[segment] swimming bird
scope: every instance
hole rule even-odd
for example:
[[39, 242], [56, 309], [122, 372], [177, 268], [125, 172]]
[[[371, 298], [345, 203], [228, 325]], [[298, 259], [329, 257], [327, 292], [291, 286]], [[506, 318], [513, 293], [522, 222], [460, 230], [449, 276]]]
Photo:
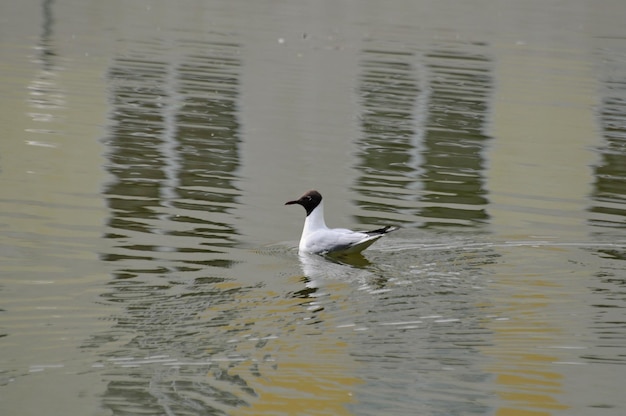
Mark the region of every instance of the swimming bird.
[[304, 253], [320, 254], [339, 253], [358, 253], [364, 250], [385, 234], [398, 229], [397, 227], [388, 226], [378, 229], [370, 231], [353, 231], [348, 229], [338, 228], [328, 228], [324, 219], [324, 210], [322, 196], [317, 190], [311, 190], [302, 195], [299, 199], [286, 202], [285, 205], [289, 205], [298, 204], [304, 207], [306, 211], [306, 217], [299, 245], [299, 252]]

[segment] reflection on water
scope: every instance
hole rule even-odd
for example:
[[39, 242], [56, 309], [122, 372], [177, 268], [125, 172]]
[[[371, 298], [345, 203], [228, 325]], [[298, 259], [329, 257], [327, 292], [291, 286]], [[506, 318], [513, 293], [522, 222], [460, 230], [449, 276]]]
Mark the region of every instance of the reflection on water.
[[[605, 38], [602, 56], [604, 77], [602, 86], [603, 98], [598, 112], [599, 124], [602, 129], [603, 143], [597, 150], [600, 157], [594, 169], [594, 180], [590, 210], [590, 225], [594, 227], [593, 233], [600, 241], [623, 242], [626, 224], [626, 74], [618, 69], [623, 65], [626, 52], [623, 42]], [[604, 347], [585, 354], [584, 358], [607, 364], [626, 364], [626, 358], [623, 353], [624, 339], [623, 329], [626, 325], [626, 307], [623, 302], [626, 284], [621, 263], [626, 259], [626, 248], [618, 246], [597, 249], [598, 256], [606, 260], [594, 274], [594, 280], [588, 284], [590, 291], [594, 294], [592, 330]]]
[[54, 0], [44, 0], [42, 3], [42, 17], [43, 15], [42, 31], [39, 44], [40, 58], [43, 65], [43, 69], [47, 71], [52, 70], [54, 65], [52, 61], [56, 55], [52, 48], [53, 43], [52, 41], [54, 21], [53, 10], [53, 6]]
[[[564, 284], [544, 278], [541, 272], [545, 267], [541, 261], [551, 262], [551, 255], [545, 256], [540, 251], [533, 257], [535, 261], [534, 272], [529, 268], [520, 273], [515, 270], [502, 270], [498, 267], [493, 268], [498, 279], [492, 284], [502, 288], [498, 292], [502, 298], [495, 299], [491, 311], [504, 318], [490, 322], [489, 327], [493, 332], [493, 344], [483, 346], [481, 351], [495, 359], [486, 367], [495, 377], [496, 393], [505, 403], [500, 406], [498, 414], [506, 415], [527, 414], [547, 414], [552, 410], [565, 410], [570, 408], [559, 401], [558, 396], [563, 390], [563, 377], [559, 369], [553, 364], [558, 360], [553, 348], [577, 348], [579, 345], [560, 345], [562, 328], [557, 325], [559, 318], [545, 319], [555, 313], [550, 304], [553, 298], [564, 291]], [[519, 248], [513, 252], [506, 247], [499, 247], [506, 264], [524, 260], [516, 258], [523, 249]], [[548, 254], [551, 248], [546, 248]]]
[[[604, 142], [598, 150], [600, 157], [600, 161], [595, 167], [594, 177], [595, 181], [592, 195], [594, 203], [590, 210], [592, 214], [591, 224], [596, 227], [602, 227], [602, 234], [609, 233], [613, 230], [623, 231], [626, 214], [626, 155], [624, 151], [626, 143], [626, 78], [616, 78], [613, 74], [612, 61], [607, 57], [608, 66], [606, 70], [607, 78], [603, 87], [604, 96], [599, 113], [599, 123], [603, 132]], [[622, 233], [618, 232], [616, 237], [623, 237]]]
[[[416, 79], [416, 69], [413, 64], [418, 60], [415, 54], [409, 52], [382, 50], [375, 49], [372, 45], [372, 49], [363, 50], [362, 66], [363, 70], [360, 93], [363, 107], [362, 122], [363, 137], [359, 142], [359, 169], [363, 172], [356, 185], [360, 195], [367, 199], [357, 203], [367, 210], [390, 213], [398, 210], [409, 215], [413, 214], [412, 203], [416, 198], [418, 167], [419, 118], [423, 117], [424, 108], [416, 109], [416, 105], [422, 101], [419, 97], [423, 94]], [[409, 202], [397, 207], [391, 207], [387, 201], [402, 200], [406, 198]], [[377, 222], [360, 216], [359, 221], [366, 223]]]
[[[115, 241], [116, 251], [106, 257], [111, 261], [129, 260], [141, 269], [141, 260], [152, 260], [152, 253], [180, 253], [170, 257], [183, 263], [178, 267], [198, 268], [201, 264], [226, 267], [232, 262], [224, 256], [222, 247], [232, 247], [236, 232], [228, 213], [237, 197], [235, 170], [238, 166], [238, 124], [235, 112], [237, 93], [237, 44], [196, 45], [202, 52], [190, 48], [189, 55], [177, 57], [182, 62], [168, 63], [170, 50], [161, 51], [155, 44], [152, 51], [144, 44], [142, 51], [117, 60], [110, 71], [111, 85], [113, 133], [106, 141], [110, 149], [108, 170], [115, 177], [107, 187], [108, 201], [113, 214], [110, 220], [111, 231], [108, 237]], [[162, 53], [163, 61], [156, 59]]]
[[[363, 51], [363, 76], [361, 90], [364, 112], [362, 119], [364, 137], [360, 143], [361, 175], [356, 189], [368, 200], [358, 202], [365, 208], [410, 224], [428, 225], [476, 225], [488, 221], [485, 179], [485, 148], [489, 139], [483, 132], [486, 128], [489, 99], [493, 82], [489, 74], [490, 60], [481, 52], [485, 45], [475, 45], [479, 52], [467, 53], [467, 44], [461, 48], [436, 48], [423, 54], [385, 49], [367, 49]], [[361, 217], [362, 222], [377, 222], [370, 219]]]
[[484, 173], [486, 166], [485, 151], [489, 138], [483, 133], [486, 129], [488, 110], [488, 101], [493, 89], [493, 81], [490, 75], [491, 62], [484, 53], [487, 45], [473, 45], [478, 51], [469, 53], [465, 44], [463, 50], [443, 49], [430, 51], [425, 55], [424, 60], [429, 72], [431, 93], [429, 99], [429, 113], [426, 121], [423, 154], [423, 173], [420, 178], [425, 187], [422, 199], [424, 206], [423, 215], [429, 223], [477, 226], [488, 221], [486, 192]]
[[[228, 358], [225, 341], [206, 329], [231, 325], [237, 311], [232, 302], [243, 295], [244, 288], [219, 289], [224, 278], [207, 276], [208, 266], [221, 268], [233, 266], [227, 250], [235, 245], [237, 231], [230, 213], [238, 195], [235, 172], [239, 165], [239, 125], [236, 114], [238, 87], [238, 44], [231, 42], [217, 43], [183, 43], [174, 49], [160, 43], [139, 45], [115, 60], [109, 72], [112, 122], [111, 135], [105, 140], [109, 150], [107, 167], [112, 178], [105, 191], [111, 213], [107, 238], [113, 247], [102, 258], [112, 264], [115, 278], [103, 298], [111, 302], [123, 302], [125, 310], [110, 333], [96, 335], [90, 344], [96, 346], [103, 341], [117, 344], [118, 348], [104, 355], [124, 368], [135, 368], [129, 375], [126, 370], [110, 372], [105, 404], [117, 413], [137, 410], [183, 414], [188, 411], [214, 412], [221, 406], [237, 406], [246, 403], [233, 389], [246, 391], [246, 381], [229, 375], [226, 369], [207, 361], [208, 351], [218, 351]], [[198, 382], [197, 377], [209, 369], [219, 383]], [[231, 305], [215, 316], [207, 315], [207, 307], [214, 308], [222, 304]], [[146, 361], [132, 359], [137, 351], [160, 358]], [[188, 394], [198, 399], [184, 399]]]
[[[525, 29], [497, 38], [503, 16], [535, 25], [538, 14], [504, 8], [447, 20], [460, 9], [445, 1], [430, 3], [425, 17], [411, 6], [344, 5], [343, 13], [325, 3], [280, 4], [191, 1], [185, 8], [174, 2], [127, 8], [110, 1], [77, 6], [66, 0], [43, 0], [27, 23], [5, 17], [0, 32], [8, 41], [0, 50], [8, 95], [0, 95], [9, 132], [0, 143], [1, 280], [0, 414], [41, 414], [64, 405], [64, 414], [174, 414], [493, 415], [624, 414], [622, 386], [625, 343], [624, 245], [626, 69], [623, 35], [592, 40], [562, 24], [535, 34]], [[358, 223], [399, 223], [403, 228], [357, 257], [299, 256], [293, 244], [284, 242], [283, 190], [309, 180], [301, 174], [312, 173], [318, 181], [352, 184], [355, 205], [338, 212], [345, 216], [359, 209]], [[594, 131], [586, 122], [595, 116], [602, 135], [569, 141], [571, 131]], [[536, 122], [532, 135], [505, 135], [524, 123], [526, 110]], [[589, 84], [600, 83], [597, 110], [588, 105]], [[499, 25], [484, 32], [466, 22], [477, 17]], [[589, 46], [600, 43], [598, 62], [590, 62]], [[27, 2], [13, 2], [11, 6], [32, 14]], [[544, 227], [565, 218], [549, 237]], [[545, 14], [550, 21], [561, 17], [562, 8]], [[593, 167], [585, 156], [590, 149], [598, 155]], [[552, 192], [561, 185], [573, 188], [552, 198]], [[564, 172], [555, 186], [549, 179], [555, 171]], [[278, 139], [265, 137], [268, 130], [285, 136]], [[610, 30], [623, 33], [623, 21]], [[541, 86], [554, 84], [544, 97]]]
[[33, 109], [29, 114], [37, 128], [30, 129], [36, 139], [28, 140], [29, 144], [51, 148], [56, 147], [56, 143], [50, 141], [50, 135], [60, 133], [48, 123], [61, 121], [57, 112], [67, 107], [65, 93], [57, 81], [60, 72], [63, 68], [57, 61], [52, 40], [54, 24], [54, 17], [52, 11], [53, 0], [45, 0], [42, 4], [42, 12], [43, 20], [42, 29], [37, 47], [37, 53], [33, 58], [34, 63], [38, 64], [39, 70], [36, 76], [29, 85], [29, 102]]

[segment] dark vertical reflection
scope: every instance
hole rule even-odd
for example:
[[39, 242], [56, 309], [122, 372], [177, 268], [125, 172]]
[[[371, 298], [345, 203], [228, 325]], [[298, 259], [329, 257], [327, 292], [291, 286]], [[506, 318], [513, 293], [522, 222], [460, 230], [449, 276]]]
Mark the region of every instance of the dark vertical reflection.
[[108, 169], [113, 177], [106, 190], [108, 204], [112, 210], [109, 238], [114, 242], [115, 250], [104, 257], [109, 261], [125, 261], [126, 266], [118, 268], [120, 275], [134, 276], [133, 269], [144, 270], [141, 260], [156, 260], [150, 264], [158, 264], [163, 252], [175, 252], [180, 254], [169, 257], [175, 260], [158, 269], [199, 269], [203, 266], [229, 267], [232, 263], [226, 248], [234, 246], [237, 233], [229, 213], [237, 201], [236, 174], [239, 164], [239, 126], [236, 115], [237, 78], [234, 72], [239, 64], [237, 60], [223, 54], [237, 45], [214, 45], [215, 56], [189, 55], [182, 58], [184, 62], [173, 66], [167, 62], [139, 55], [118, 58], [110, 72], [112, 87], [112, 133], [107, 142], [110, 151]]
[[[41, 3], [42, 11], [42, 27], [36, 49], [38, 53], [33, 56], [33, 62], [41, 68], [30, 83], [28, 88], [29, 92], [29, 103], [33, 110], [30, 114], [34, 123], [46, 123], [55, 121], [54, 111], [66, 107], [65, 90], [57, 82], [57, 74], [63, 67], [55, 61], [57, 56], [53, 39], [55, 22], [53, 12], [54, 0], [45, 0]], [[52, 133], [51, 127], [38, 124], [38, 128], [32, 127], [31, 130], [40, 133]], [[36, 141], [49, 139], [49, 137], [36, 135]]]
[[[205, 240], [202, 244], [212, 251], [223, 251], [222, 247], [230, 247], [234, 245], [236, 232], [228, 213], [235, 204], [239, 193], [235, 185], [239, 166], [239, 124], [236, 114], [238, 80], [235, 74], [240, 64], [239, 59], [231, 52], [238, 47], [232, 43], [215, 46], [212, 56], [194, 55], [179, 67], [179, 93], [185, 98], [177, 117], [176, 124], [178, 128], [178, 154], [180, 161], [180, 169], [178, 197], [173, 204], [177, 211], [191, 213], [196, 212], [211, 213], [199, 223], [192, 215], [185, 215], [177, 221], [198, 223], [197, 227], [191, 231], [176, 233], [183, 236], [200, 236]], [[214, 257], [210, 264], [216, 266], [227, 267], [231, 265], [232, 261], [222, 257]]]
[[[418, 144], [420, 140], [418, 121], [420, 109], [416, 108], [420, 96], [423, 92], [416, 81], [415, 64], [417, 60], [415, 54], [403, 51], [396, 52], [382, 49], [368, 49], [363, 51], [362, 67], [363, 71], [360, 86], [361, 101], [364, 109], [361, 119], [363, 138], [357, 143], [359, 147], [359, 163], [358, 168], [361, 172], [355, 186], [362, 198], [357, 203], [366, 210], [389, 214], [397, 212], [405, 213], [406, 217], [394, 217], [397, 222], [406, 222], [416, 221], [410, 217], [417, 214], [414, 203], [418, 192]], [[359, 220], [364, 223], [379, 223], [375, 216], [369, 217], [360, 216]]]
[[611, 56], [603, 56], [601, 61], [606, 65], [602, 99], [597, 115], [603, 138], [603, 145], [598, 148], [599, 159], [593, 170], [595, 180], [592, 187], [589, 224], [593, 227], [593, 234], [599, 240], [610, 243], [619, 243], [614, 247], [598, 248], [597, 253], [603, 260], [590, 285], [591, 292], [595, 295], [592, 299], [594, 311], [591, 331], [598, 341], [599, 348], [594, 348], [585, 358], [599, 363], [610, 364], [626, 364], [626, 358], [623, 353], [626, 323], [626, 311], [624, 305], [624, 293], [626, 293], [626, 281], [623, 270], [623, 263], [626, 258], [626, 252], [622, 244], [626, 227], [626, 75], [623, 65], [623, 61], [615, 60], [614, 56], [625, 56], [624, 52], [616, 53], [616, 45], [609, 38], [603, 50], [612, 52]]
[[52, 11], [52, 7], [54, 3], [54, 0], [44, 0], [42, 4], [42, 18], [43, 16], [42, 32], [39, 45], [39, 54], [44, 70], [52, 70], [54, 66], [52, 59], [56, 55], [52, 48], [52, 42], [53, 28], [55, 20]]
[[593, 185], [592, 197], [593, 201], [590, 210], [592, 214], [591, 225], [598, 228], [598, 233], [603, 233], [612, 230], [626, 228], [626, 111], [626, 79], [610, 80], [606, 83], [605, 93], [599, 114], [599, 119], [604, 139], [604, 145], [598, 149], [600, 156], [599, 162], [594, 168], [594, 175], [595, 181]]
[[424, 206], [421, 215], [426, 218], [427, 224], [447, 224], [476, 226], [487, 221], [489, 217], [486, 211], [487, 200], [484, 173], [486, 166], [484, 155], [489, 138], [484, 133], [489, 112], [488, 101], [492, 91], [492, 81], [490, 71], [491, 62], [487, 57], [479, 53], [441, 49], [431, 51], [424, 56], [424, 62], [428, 69], [430, 91], [428, 105], [428, 114], [424, 127], [426, 131], [422, 149], [423, 161], [421, 179], [424, 188], [422, 193], [421, 200]]
[[[105, 188], [106, 198], [111, 214], [108, 223], [110, 231], [106, 236], [117, 250], [104, 255], [104, 260], [122, 262], [115, 269], [118, 277], [135, 277], [141, 269], [134, 265], [132, 260], [152, 259], [157, 249], [159, 237], [147, 238], [150, 234], [158, 234], [160, 229], [153, 226], [160, 216], [158, 210], [161, 203], [161, 191], [166, 177], [163, 168], [165, 158], [177, 158], [176, 154], [164, 154], [163, 147], [166, 127], [164, 110], [159, 99], [168, 95], [166, 78], [170, 69], [166, 62], [139, 56], [117, 58], [109, 72], [111, 104], [111, 134], [106, 143], [109, 151], [107, 155], [107, 169], [113, 178]], [[144, 235], [143, 244], [139, 242]]]
[[[110, 332], [95, 335], [83, 347], [98, 348], [108, 344], [103, 360], [113, 363], [106, 375], [108, 386], [102, 404], [116, 414], [146, 413], [157, 414], [223, 414], [218, 408], [246, 404], [239, 396], [241, 391], [248, 392], [245, 381], [228, 375], [228, 369], [208, 361], [208, 354], [229, 354], [229, 345], [224, 338], [232, 336], [228, 331], [211, 331], [211, 327], [228, 325], [230, 320], [207, 313], [207, 307], [219, 305], [224, 314], [237, 314], [234, 299], [244, 288], [219, 289], [224, 280], [218, 270], [232, 266], [237, 232], [231, 212], [237, 202], [240, 134], [237, 113], [239, 74], [238, 44], [225, 42], [206, 43], [182, 42], [175, 47], [152, 43], [137, 45], [126, 55], [115, 59], [108, 73], [111, 100], [110, 133], [107, 139], [107, 169], [112, 178], [104, 191], [110, 211], [106, 238], [112, 247], [101, 256], [114, 270], [109, 292], [103, 295], [105, 301], [123, 305], [123, 312]], [[191, 363], [166, 366], [168, 362]]]
[[[364, 199], [358, 203], [365, 209], [399, 222], [421, 224], [425, 226], [455, 225], [478, 226], [488, 221], [486, 191], [484, 173], [486, 166], [484, 151], [490, 138], [483, 133], [487, 125], [488, 102], [492, 89], [489, 59], [480, 53], [472, 53], [440, 48], [424, 54], [382, 51], [374, 49], [364, 50], [362, 63], [363, 73], [360, 92], [364, 109], [362, 119], [363, 139], [358, 142], [361, 174], [356, 187]], [[372, 218], [360, 217], [362, 222], [381, 222]]]

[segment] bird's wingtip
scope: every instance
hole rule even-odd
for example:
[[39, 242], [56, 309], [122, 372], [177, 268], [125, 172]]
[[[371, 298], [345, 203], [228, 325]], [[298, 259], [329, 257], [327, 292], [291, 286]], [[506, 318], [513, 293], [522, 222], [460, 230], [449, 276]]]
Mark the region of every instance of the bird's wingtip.
[[400, 228], [396, 226], [385, 226], [385, 227], [369, 231], [364, 232], [369, 235], [381, 235], [398, 230]]

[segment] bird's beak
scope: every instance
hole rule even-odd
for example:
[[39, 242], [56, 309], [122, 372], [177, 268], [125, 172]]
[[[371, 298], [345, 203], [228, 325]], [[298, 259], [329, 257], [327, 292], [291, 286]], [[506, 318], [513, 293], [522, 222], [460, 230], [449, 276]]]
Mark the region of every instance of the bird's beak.
[[286, 205], [290, 205], [297, 204], [300, 202], [297, 200], [292, 200], [294, 201], [289, 201], [284, 204]]

